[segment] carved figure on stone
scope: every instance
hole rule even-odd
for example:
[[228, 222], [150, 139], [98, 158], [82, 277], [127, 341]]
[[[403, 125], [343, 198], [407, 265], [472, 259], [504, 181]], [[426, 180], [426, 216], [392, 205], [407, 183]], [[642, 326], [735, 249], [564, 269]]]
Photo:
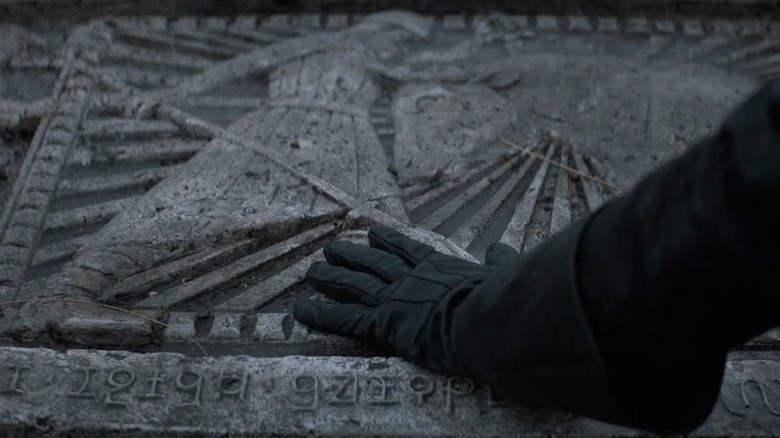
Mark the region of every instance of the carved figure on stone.
[[[330, 220], [345, 213], [346, 207], [333, 199], [340, 197], [353, 199], [352, 206], [372, 205], [403, 219], [405, 211], [376, 132], [369, 119], [369, 109], [379, 93], [379, 76], [384, 74], [396, 80], [440, 77], [464, 80], [462, 70], [413, 70], [406, 67], [389, 67], [391, 61], [404, 54], [407, 45], [422, 41], [428, 36], [431, 20], [409, 13], [387, 12], [370, 15], [354, 26], [341, 32], [310, 35], [277, 43], [212, 66], [173, 89], [138, 97], [130, 110], [142, 116], [159, 105], [264, 71], [269, 75], [269, 96], [267, 104], [228, 127], [228, 131], [255, 142], [252, 147], [227, 139], [215, 139], [176, 174], [157, 185], [131, 207], [112, 219], [41, 292], [38, 297], [112, 301], [111, 286], [121, 279], [199, 249], [221, 245], [244, 238], [258, 237], [269, 243], [283, 239], [314, 223]], [[19, 320], [25, 324], [16, 331], [31, 334], [49, 329], [66, 331], [55, 305], [39, 300], [25, 307]], [[142, 343], [149, 340], [151, 322], [124, 314], [123, 336], [132, 336], [134, 329]], [[312, 187], [302, 175], [310, 175], [331, 185], [340, 195], [333, 196], [325, 189]], [[113, 329], [109, 318], [95, 322], [94, 333], [106, 330], [109, 338]], [[253, 147], [267, 151], [289, 168], [270, 161]]]
[[[268, 77], [268, 101], [230, 126], [226, 131], [240, 139], [216, 138], [187, 163], [113, 219], [87, 242], [37, 296], [115, 302], [112, 287], [123, 279], [192, 253], [246, 239], [260, 239], [264, 245], [281, 241], [313, 225], [340, 217], [357, 206], [376, 207], [404, 221], [407, 217], [400, 190], [410, 188], [423, 192], [432, 186], [463, 177], [467, 171], [498, 163], [521, 151], [507, 147], [498, 140], [503, 135], [523, 146], [531, 146], [547, 134], [557, 134], [586, 153], [620, 150], [620, 159], [630, 160], [644, 140], [667, 142], [673, 132], [657, 140], [658, 130], [629, 118], [647, 105], [646, 117], [650, 126], [658, 125], [659, 109], [674, 107], [678, 87], [706, 104], [719, 100], [724, 109], [751, 83], [733, 80], [733, 89], [699, 89], [684, 80], [685, 68], [655, 75], [672, 91], [660, 98], [650, 92], [664, 86], [643, 87], [651, 71], [647, 64], [605, 56], [566, 56], [536, 53], [522, 30], [517, 38], [497, 38], [508, 33], [500, 16], [475, 25], [473, 38], [450, 45], [430, 40], [433, 21], [411, 13], [387, 12], [370, 15], [343, 31], [312, 34], [284, 40], [213, 65], [179, 83], [175, 88], [138, 95], [130, 100], [125, 112], [140, 117], [161, 115], [181, 100], [260, 73]], [[382, 80], [395, 84], [389, 110], [396, 133], [391, 154], [384, 150], [369, 113], [381, 91]], [[22, 332], [43, 332], [54, 326], [64, 330], [57, 312], [45, 310], [37, 302], [24, 310]], [[456, 241], [464, 248], [472, 243], [488, 216], [468, 221]], [[134, 327], [148, 339], [150, 322], [125, 315], [123, 330]], [[516, 210], [509, 223], [524, 228], [537, 200], [529, 198], [529, 211]], [[611, 113], [620, 121], [608, 129], [590, 129], [594, 120], [608, 120]], [[440, 225], [460, 204], [451, 203], [430, 223]], [[104, 318], [86, 338], [104, 329], [103, 324], [115, 325], [113, 318]], [[636, 176], [632, 167], [620, 183]], [[512, 186], [497, 192], [510, 198]], [[689, 126], [700, 127], [710, 122], [697, 120]], [[491, 184], [492, 170], [481, 184]]]

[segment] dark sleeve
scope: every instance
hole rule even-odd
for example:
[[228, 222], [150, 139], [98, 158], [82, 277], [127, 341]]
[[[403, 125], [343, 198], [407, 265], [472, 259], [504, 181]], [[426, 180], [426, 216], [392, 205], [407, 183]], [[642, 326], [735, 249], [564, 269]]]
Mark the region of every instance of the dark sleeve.
[[719, 131], [642, 180], [632, 191], [611, 201], [596, 212], [524, 255], [513, 269], [487, 281], [459, 305], [454, 314], [454, 344], [469, 373], [502, 389], [523, 406], [562, 410], [611, 422], [667, 433], [690, 432], [708, 416], [718, 396], [727, 350], [779, 323], [780, 285], [776, 271], [780, 260], [773, 251], [780, 233], [780, 81], [764, 87], [732, 113]]

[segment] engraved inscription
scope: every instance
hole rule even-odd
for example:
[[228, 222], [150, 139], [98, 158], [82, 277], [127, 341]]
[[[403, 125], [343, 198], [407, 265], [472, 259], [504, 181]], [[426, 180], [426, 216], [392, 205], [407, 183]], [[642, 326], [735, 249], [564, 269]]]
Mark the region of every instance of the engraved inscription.
[[367, 389], [366, 391], [369, 403], [379, 405], [392, 405], [400, 403], [396, 393], [397, 389], [397, 384], [394, 382], [392, 377], [382, 376], [370, 376], [367, 380]]
[[444, 392], [445, 394], [445, 412], [451, 415], [454, 411], [454, 396], [463, 396], [470, 395], [475, 390], [475, 384], [471, 379], [459, 377], [448, 377], [446, 381]]
[[488, 406], [493, 407], [505, 407], [507, 403], [498, 398], [495, 390], [492, 386], [487, 386], [487, 400], [486, 402]]
[[129, 400], [129, 391], [136, 379], [136, 375], [133, 371], [126, 369], [116, 369], [109, 372], [107, 376], [106, 383], [110, 388], [105, 397], [105, 404], [109, 406], [127, 407]]
[[[197, 372], [181, 370], [177, 375], [175, 381], [175, 385], [176, 389], [185, 394], [182, 400], [178, 405], [180, 407], [200, 407], [201, 405], [204, 382], [203, 375]], [[187, 394], [189, 395], [189, 399], [187, 399]]]
[[336, 389], [332, 399], [328, 402], [332, 404], [341, 405], [353, 405], [358, 403], [359, 397], [359, 392], [358, 379], [356, 374], [350, 375], [339, 375], [333, 376], [333, 381], [334, 379]]
[[218, 385], [219, 399], [221, 400], [233, 398], [243, 402], [247, 401], [247, 391], [249, 384], [249, 373], [243, 371], [238, 375], [221, 372]]
[[435, 390], [435, 382], [428, 377], [422, 376], [414, 376], [409, 382], [409, 387], [416, 397], [416, 401], [418, 405], [424, 404], [427, 399]]
[[25, 366], [11, 366], [7, 368], [11, 374], [10, 381], [8, 387], [0, 392], [5, 395], [14, 395], [23, 396], [27, 394], [27, 392], [22, 386], [23, 374], [31, 370], [31, 367]]
[[[294, 376], [288, 386], [276, 386], [275, 378], [265, 379], [244, 369], [219, 370], [181, 369], [173, 371], [151, 370], [140, 372], [123, 367], [105, 369], [90, 367], [75, 367], [75, 379], [65, 384], [63, 395], [69, 398], [91, 400], [107, 407], [127, 409], [135, 403], [163, 403], [170, 401], [180, 408], [203, 408], [205, 403], [232, 401], [243, 403], [251, 403], [252, 385], [256, 384], [263, 396], [269, 399], [280, 396], [288, 398], [292, 411], [314, 412], [325, 406], [344, 408], [365, 407], [386, 408], [408, 404], [416, 406], [431, 404], [447, 415], [455, 413], [458, 400], [475, 393], [476, 384], [468, 378], [432, 376], [421, 374], [406, 376], [387, 374], [357, 373], [325, 375], [301, 374]], [[26, 366], [9, 366], [6, 386], [0, 393], [21, 396], [29, 396], [24, 384], [25, 376], [34, 369]], [[480, 402], [489, 408], [504, 406], [502, 400], [497, 400], [492, 389], [486, 387], [487, 399], [483, 397]], [[769, 394], [759, 392], [770, 412], [780, 415], [780, 410], [769, 404]], [[762, 392], [762, 388], [757, 382], [749, 381], [744, 386], [754, 384]], [[174, 397], [167, 393], [174, 390]], [[747, 396], [743, 394], [743, 399], [747, 402]]]
[[81, 380], [77, 385], [75, 389], [67, 394], [68, 397], [79, 398], [89, 398], [96, 399], [98, 395], [96, 392], [90, 390], [90, 385], [94, 374], [99, 371], [97, 368], [93, 368], [78, 368], [77, 371], [83, 376]]
[[[776, 407], [769, 395], [770, 391], [763, 383], [755, 379], [745, 379], [738, 385], [739, 389], [739, 408], [728, 401], [726, 395], [722, 389], [720, 400], [727, 411], [734, 415], [741, 417], [745, 417], [751, 411], [760, 410], [764, 410], [774, 416], [780, 417], [780, 408]], [[758, 394], [759, 406], [755, 406], [751, 401], [755, 398], [750, 394]], [[780, 387], [780, 379], [772, 379], [771, 383]]]
[[293, 410], [300, 411], [313, 411], [318, 407], [319, 395], [319, 383], [317, 377], [310, 375], [298, 375], [293, 379], [292, 386], [293, 393], [296, 397], [296, 400], [293, 406]]
[[163, 379], [159, 370], [155, 370], [150, 378], [146, 379], [141, 382], [142, 387], [146, 387], [149, 389], [145, 392], [140, 394], [139, 397], [140, 400], [151, 400], [162, 399], [164, 398], [162, 390]]
[[322, 402], [329, 406], [351, 407], [358, 406], [382, 406], [386, 407], [403, 404], [404, 400], [418, 406], [434, 402], [446, 415], [454, 414], [457, 399], [468, 396], [474, 393], [476, 386], [471, 379], [460, 377], [441, 378], [418, 375], [399, 381], [400, 377], [387, 375], [368, 375], [348, 374], [325, 376], [302, 374], [293, 378], [291, 383], [292, 409], [296, 411], [316, 411]]

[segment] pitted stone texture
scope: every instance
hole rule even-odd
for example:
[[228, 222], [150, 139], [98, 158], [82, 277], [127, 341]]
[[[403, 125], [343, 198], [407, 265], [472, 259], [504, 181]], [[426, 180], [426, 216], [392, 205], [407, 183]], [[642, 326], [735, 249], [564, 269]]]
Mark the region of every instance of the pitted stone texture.
[[393, 109], [393, 117], [396, 123], [395, 144], [395, 166], [401, 186], [447, 181], [481, 164], [494, 161], [507, 152], [507, 148], [496, 144], [496, 139], [506, 134], [506, 130], [515, 117], [512, 111], [507, 110], [513, 106], [510, 101], [486, 85], [433, 85], [411, 84], [400, 87]]
[[749, 78], [700, 65], [666, 63], [648, 64], [642, 61], [594, 56], [585, 57], [538, 54], [520, 56], [503, 68], [508, 68], [523, 79], [507, 92], [509, 100], [516, 103], [516, 129], [508, 135], [518, 144], [535, 144], [540, 133], [548, 133], [575, 147], [581, 153], [599, 157], [614, 174], [612, 182], [622, 190], [627, 190], [643, 175], [667, 160], [681, 153], [693, 143], [714, 132], [731, 108], [759, 85]]
[[57, 77], [58, 63], [54, 61], [55, 47], [51, 47], [44, 36], [17, 25], [2, 23], [0, 27], [0, 208], [5, 207], [6, 202], [11, 195], [11, 188], [21, 169], [23, 160], [36, 126], [42, 117], [53, 110], [53, 103], [50, 99]]
[[[625, 435], [637, 432], [565, 414], [523, 410], [500, 398], [500, 392], [461, 377], [437, 376], [394, 358], [307, 357], [257, 358], [242, 356], [193, 358], [171, 353], [140, 353], [74, 350], [64, 353], [44, 349], [0, 348], [0, 427], [9, 432], [81, 433], [144, 436], [216, 436], [226, 434], [315, 434], [327, 436], [404, 435], [448, 436], [457, 435], [515, 436], [526, 433], [587, 436]], [[728, 363], [721, 397], [708, 421], [693, 436], [731, 435], [748, 436], [780, 427], [776, 402], [780, 392], [770, 376], [780, 371], [780, 363], [771, 358], [755, 360], [733, 360]]]
[[189, 341], [195, 338], [196, 334], [195, 323], [196, 323], [197, 315], [193, 312], [170, 312], [164, 334], [164, 336], [166, 341]]

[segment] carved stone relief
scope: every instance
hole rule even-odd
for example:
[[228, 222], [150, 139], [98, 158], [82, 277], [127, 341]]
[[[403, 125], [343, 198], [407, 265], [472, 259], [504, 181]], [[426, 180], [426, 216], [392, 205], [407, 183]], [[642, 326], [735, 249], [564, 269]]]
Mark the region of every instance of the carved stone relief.
[[[750, 22], [500, 15], [427, 17], [401, 11], [365, 15], [117, 18], [97, 21], [73, 30], [59, 55], [28, 58], [60, 75], [45, 96], [21, 103], [0, 93], [0, 125], [16, 132], [30, 119], [36, 132], [0, 218], [0, 295], [3, 332], [16, 343], [166, 350], [195, 355], [206, 353], [281, 356], [298, 353], [365, 355], [369, 348], [348, 340], [309, 331], [292, 320], [288, 308], [295, 297], [313, 293], [302, 281], [307, 267], [321, 256], [321, 247], [333, 238], [363, 239], [370, 224], [387, 223], [448, 253], [479, 261], [490, 241], [501, 240], [524, 252], [629, 187], [643, 174], [714, 128], [728, 109], [764, 78], [777, 76], [777, 32]], [[231, 369], [227, 380], [190, 370], [165, 374], [119, 366], [99, 369], [85, 365], [72, 373], [67, 397], [98, 402], [111, 409], [133, 409], [137, 400], [153, 401], [177, 391], [176, 401], [193, 409], [211, 399], [247, 400], [253, 378]], [[361, 406], [397, 406], [438, 396], [449, 410], [466, 389], [428, 395], [424, 378], [389, 383], [385, 375], [354, 376], [339, 372], [336, 377], [304, 373], [291, 379], [289, 410], [315, 410], [326, 401]], [[7, 373], [9, 397], [24, 395], [25, 363]], [[11, 71], [20, 48], [0, 48], [0, 82]], [[395, 385], [407, 385], [412, 392], [403, 396]], [[32, 35], [23, 47], [39, 47]]]

